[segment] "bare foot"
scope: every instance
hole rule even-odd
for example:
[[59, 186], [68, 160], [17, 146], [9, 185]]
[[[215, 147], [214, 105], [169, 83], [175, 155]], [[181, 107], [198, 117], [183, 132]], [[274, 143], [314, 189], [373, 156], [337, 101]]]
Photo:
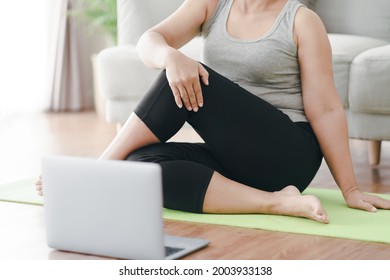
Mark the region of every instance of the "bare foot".
[[329, 219], [320, 201], [316, 196], [310, 195], [302, 195], [299, 191], [295, 186], [290, 185], [286, 187], [280, 191], [274, 193], [277, 199], [277, 204], [273, 206], [272, 211], [276, 214], [291, 216], [302, 217], [308, 218], [320, 222], [325, 223], [329, 223]]

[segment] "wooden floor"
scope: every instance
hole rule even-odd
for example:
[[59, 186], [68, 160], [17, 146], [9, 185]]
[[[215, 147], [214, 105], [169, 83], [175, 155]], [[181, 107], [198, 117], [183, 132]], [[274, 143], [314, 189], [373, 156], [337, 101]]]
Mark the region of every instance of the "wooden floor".
[[[115, 126], [105, 122], [93, 112], [59, 114], [32, 112], [24, 113], [0, 114], [0, 183], [38, 175], [40, 171], [40, 156], [46, 154], [58, 154], [91, 157], [97, 157], [104, 149], [115, 135]], [[195, 236], [212, 240], [210, 247], [188, 257], [202, 259], [350, 259], [390, 259], [390, 245], [349, 240], [264, 231], [220, 226], [166, 221], [166, 231], [171, 234], [179, 233], [184, 236]], [[382, 163], [375, 167], [368, 166], [367, 145], [366, 141], [351, 140], [351, 147], [354, 165], [362, 190], [377, 193], [390, 193], [390, 142], [384, 142], [382, 149]], [[331, 188], [337, 188], [325, 164], [324, 163], [310, 187]], [[185, 128], [173, 140], [178, 141], [195, 141], [199, 139], [189, 128]], [[3, 205], [0, 209], [18, 209], [27, 213], [30, 209], [16, 205], [12, 207]], [[51, 258], [57, 258], [56, 253], [52, 253]], [[74, 254], [67, 257], [78, 259]], [[39, 216], [41, 210], [35, 210]], [[5, 257], [0, 254], [0, 259]]]

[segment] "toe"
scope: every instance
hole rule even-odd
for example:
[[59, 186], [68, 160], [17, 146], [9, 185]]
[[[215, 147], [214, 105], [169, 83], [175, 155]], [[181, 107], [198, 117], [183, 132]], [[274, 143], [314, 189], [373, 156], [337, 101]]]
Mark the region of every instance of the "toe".
[[312, 219], [319, 222], [323, 223], [328, 224], [329, 222], [328, 216], [325, 214], [313, 214]]
[[325, 214], [323, 215], [322, 216], [322, 222], [326, 224], [330, 223], [329, 222], [329, 219], [327, 215]]

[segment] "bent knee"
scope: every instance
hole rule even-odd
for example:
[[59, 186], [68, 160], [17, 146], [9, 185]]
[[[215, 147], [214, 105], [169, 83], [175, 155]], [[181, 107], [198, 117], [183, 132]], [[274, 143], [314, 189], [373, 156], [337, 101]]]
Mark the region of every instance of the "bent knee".
[[146, 162], [150, 162], [157, 163], [177, 159], [181, 159], [183, 156], [181, 151], [172, 143], [158, 143], [149, 146], [143, 147], [129, 154], [126, 160], [133, 161]]

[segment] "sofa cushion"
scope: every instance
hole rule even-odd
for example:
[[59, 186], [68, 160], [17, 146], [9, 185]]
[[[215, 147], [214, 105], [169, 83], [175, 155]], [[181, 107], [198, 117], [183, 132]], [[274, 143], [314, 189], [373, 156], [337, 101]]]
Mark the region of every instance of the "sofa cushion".
[[356, 57], [351, 66], [349, 91], [350, 93], [349, 97], [350, 111], [372, 114], [390, 114], [390, 44], [388, 45], [372, 49], [365, 52]]
[[373, 37], [390, 41], [390, 0], [319, 0], [316, 4], [315, 10], [322, 19], [329, 33], [338, 33]]
[[375, 47], [382, 46], [387, 44], [387, 42], [382, 40], [365, 37], [349, 35], [333, 34], [329, 34], [329, 39], [332, 47], [333, 57], [333, 66], [335, 82], [336, 86], [344, 107], [348, 107], [348, 84], [350, 68], [351, 62], [361, 53], [367, 50]]
[[347, 115], [349, 134], [350, 138], [370, 140], [385, 140], [390, 141], [390, 115], [368, 114], [367, 113], [355, 112], [348, 110]]

